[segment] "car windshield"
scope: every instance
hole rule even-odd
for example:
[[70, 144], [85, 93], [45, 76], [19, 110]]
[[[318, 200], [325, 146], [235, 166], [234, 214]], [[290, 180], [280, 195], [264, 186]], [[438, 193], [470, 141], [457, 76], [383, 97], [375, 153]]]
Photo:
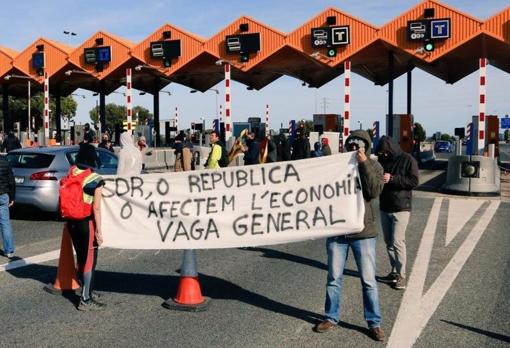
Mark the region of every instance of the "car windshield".
[[6, 157], [12, 168], [31, 168], [35, 169], [40, 168], [45, 168], [49, 167], [53, 160], [55, 156], [54, 155], [37, 153], [9, 153]]
[[438, 146], [448, 146], [449, 144], [449, 142], [445, 141], [440, 141], [439, 143], [438, 141]]

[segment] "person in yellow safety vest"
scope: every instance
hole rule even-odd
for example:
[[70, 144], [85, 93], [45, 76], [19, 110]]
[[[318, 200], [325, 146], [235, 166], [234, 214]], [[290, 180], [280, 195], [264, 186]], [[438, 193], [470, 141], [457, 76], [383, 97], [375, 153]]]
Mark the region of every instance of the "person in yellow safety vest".
[[211, 146], [211, 150], [207, 159], [205, 166], [208, 169], [213, 169], [220, 168], [219, 161], [221, 159], [222, 153], [222, 145], [220, 141], [218, 133], [216, 131], [212, 131], [209, 137]]

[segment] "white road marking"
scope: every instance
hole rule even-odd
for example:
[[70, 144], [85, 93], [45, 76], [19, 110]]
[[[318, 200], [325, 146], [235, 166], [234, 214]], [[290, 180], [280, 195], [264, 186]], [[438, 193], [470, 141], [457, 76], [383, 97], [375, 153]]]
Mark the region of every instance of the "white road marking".
[[60, 249], [54, 250], [49, 252], [18, 260], [3, 264], [0, 265], [0, 272], [6, 271], [26, 266], [33, 264], [41, 263], [59, 258], [60, 253]]
[[449, 244], [462, 229], [465, 225], [472, 217], [480, 207], [485, 201], [481, 200], [453, 199], [449, 199], [449, 203], [448, 218], [446, 235], [445, 246], [448, 246]]
[[427, 293], [423, 295], [423, 289], [433, 244], [436, 227], [429, 224], [437, 221], [438, 213], [438, 199], [436, 199], [428, 220], [419, 248], [411, 276], [389, 339], [388, 347], [410, 347], [414, 344], [454, 281], [475, 247], [499, 207], [500, 201], [492, 201], [474, 228], [467, 237], [448, 264], [433, 284]]

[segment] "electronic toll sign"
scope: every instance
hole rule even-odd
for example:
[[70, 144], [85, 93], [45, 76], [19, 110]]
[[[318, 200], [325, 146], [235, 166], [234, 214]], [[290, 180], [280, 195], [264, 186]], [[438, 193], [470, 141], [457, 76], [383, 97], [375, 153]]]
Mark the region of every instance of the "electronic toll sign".
[[181, 40], [168, 40], [166, 41], [156, 41], [150, 43], [150, 52], [151, 58], [155, 59], [159, 59], [163, 61], [164, 67], [171, 67], [171, 60], [177, 58], [181, 56]]
[[424, 42], [424, 51], [430, 52], [434, 50], [434, 45], [435, 41], [450, 38], [451, 32], [451, 23], [450, 18], [444, 18], [442, 19], [429, 19], [412, 21], [408, 21], [407, 26], [407, 37], [409, 41], [413, 42], [417, 41]]
[[250, 54], [260, 51], [260, 33], [252, 33], [248, 34], [231, 35], [226, 36], [225, 42], [226, 46], [226, 50], [227, 54], [240, 54], [240, 62], [248, 62]]
[[317, 48], [327, 48], [327, 57], [336, 57], [336, 47], [342, 46], [350, 44], [350, 26], [331, 26], [327, 27], [311, 28], [311, 41], [312, 47]]
[[336, 26], [332, 27], [328, 27], [312, 28], [311, 33], [312, 47], [317, 48], [326, 48], [338, 46], [346, 45], [350, 43], [350, 30], [349, 26]]
[[111, 51], [111, 46], [99, 46], [97, 47], [90, 47], [84, 49], [84, 60], [85, 64], [90, 65], [94, 65], [98, 73], [103, 70], [104, 65], [110, 63], [112, 58]]

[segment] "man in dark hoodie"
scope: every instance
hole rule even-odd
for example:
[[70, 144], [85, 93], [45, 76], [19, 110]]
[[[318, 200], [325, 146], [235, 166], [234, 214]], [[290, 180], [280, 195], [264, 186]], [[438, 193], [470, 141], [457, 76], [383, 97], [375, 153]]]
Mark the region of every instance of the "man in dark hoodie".
[[340, 320], [340, 316], [342, 285], [342, 279], [349, 248], [352, 250], [361, 279], [363, 296], [364, 316], [369, 328], [369, 334], [372, 339], [383, 342], [385, 334], [381, 328], [381, 317], [379, 303], [378, 288], [375, 276], [376, 272], [376, 239], [377, 233], [374, 215], [374, 200], [381, 194], [383, 187], [383, 169], [378, 162], [369, 158], [371, 142], [368, 132], [361, 130], [353, 131], [346, 141], [345, 150], [357, 152], [358, 168], [365, 205], [364, 228], [361, 232], [342, 236], [328, 238], [326, 242], [328, 258], [328, 272], [326, 292], [325, 311], [326, 319], [315, 326], [314, 331], [322, 333], [335, 328]]
[[384, 169], [384, 189], [380, 197], [381, 222], [388, 254], [392, 270], [387, 276], [379, 279], [382, 281], [394, 284], [395, 289], [404, 290], [406, 287], [406, 255], [405, 232], [409, 221], [412, 203], [412, 189], [416, 187], [419, 182], [418, 178], [419, 174], [417, 162], [411, 155], [401, 150], [398, 146], [393, 143], [391, 137], [383, 136], [379, 141], [378, 145], [375, 152], [380, 162]]

